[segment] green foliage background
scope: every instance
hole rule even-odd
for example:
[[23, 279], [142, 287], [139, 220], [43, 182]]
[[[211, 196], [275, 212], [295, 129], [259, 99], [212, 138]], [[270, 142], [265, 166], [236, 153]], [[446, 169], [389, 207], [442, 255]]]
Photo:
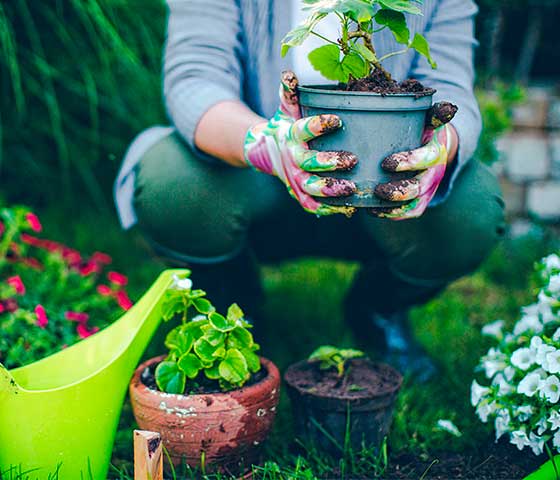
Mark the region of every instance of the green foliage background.
[[127, 144], [142, 128], [164, 119], [160, 88], [161, 52], [165, 23], [165, 8], [162, 0], [48, 0], [12, 0], [0, 3], [0, 165], [4, 185], [11, 200], [39, 201], [60, 200], [61, 191], [68, 197], [73, 193], [84, 191], [98, 206], [107, 204], [108, 188]]

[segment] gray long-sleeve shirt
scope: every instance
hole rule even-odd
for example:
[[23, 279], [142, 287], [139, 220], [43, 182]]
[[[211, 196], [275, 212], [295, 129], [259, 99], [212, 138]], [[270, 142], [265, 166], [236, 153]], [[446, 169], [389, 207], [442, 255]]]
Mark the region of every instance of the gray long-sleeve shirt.
[[[292, 28], [292, 2], [285, 0], [167, 0], [169, 8], [168, 28], [164, 64], [164, 93], [166, 108], [171, 122], [188, 144], [194, 148], [194, 132], [201, 118], [213, 105], [226, 100], [241, 100], [259, 114], [270, 118], [278, 107], [277, 90], [281, 71], [289, 67], [293, 61], [289, 54], [285, 60], [280, 57], [281, 38]], [[433, 57], [438, 64], [438, 70], [432, 70], [426, 61], [413, 51], [390, 58], [383, 64], [396, 80], [414, 78], [437, 90], [434, 101], [446, 100], [458, 104], [459, 110], [453, 122], [460, 139], [459, 155], [446, 185], [441, 185], [433, 204], [437, 204], [445, 199], [462, 167], [473, 155], [481, 130], [480, 114], [473, 91], [474, 72], [473, 59], [476, 42], [474, 35], [474, 18], [478, 9], [472, 0], [425, 0], [421, 7], [423, 16], [406, 15], [412, 33], [423, 33], [430, 43]], [[132, 185], [138, 155], [127, 155], [115, 186], [115, 194], [123, 226], [127, 227], [135, 222], [134, 214], [129, 205], [132, 201]], [[378, 32], [375, 44], [379, 56], [402, 49], [389, 30]]]

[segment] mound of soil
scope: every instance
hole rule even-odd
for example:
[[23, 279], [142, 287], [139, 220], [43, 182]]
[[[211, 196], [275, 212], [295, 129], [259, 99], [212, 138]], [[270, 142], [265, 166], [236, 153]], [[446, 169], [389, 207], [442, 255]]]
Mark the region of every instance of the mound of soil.
[[376, 68], [369, 77], [361, 79], [353, 79], [345, 84], [340, 84], [339, 88], [346, 91], [372, 92], [386, 95], [395, 94], [408, 94], [412, 93], [419, 97], [430, 95], [436, 92], [434, 89], [428, 88], [418, 81], [414, 79], [407, 79], [399, 83], [385, 75], [383, 71]]
[[401, 385], [402, 377], [396, 371], [387, 365], [374, 363], [366, 359], [354, 359], [347, 362], [345, 375], [341, 378], [334, 369], [321, 370], [318, 362], [301, 362], [292, 366], [286, 373], [285, 378], [289, 384], [303, 393], [311, 394], [323, 397], [341, 399], [352, 399], [369, 398], [394, 392]]

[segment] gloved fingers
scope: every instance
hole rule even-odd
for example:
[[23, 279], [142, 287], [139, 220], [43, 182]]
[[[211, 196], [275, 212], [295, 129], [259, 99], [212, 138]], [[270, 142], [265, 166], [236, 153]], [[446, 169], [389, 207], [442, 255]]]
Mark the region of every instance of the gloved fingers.
[[342, 123], [337, 115], [327, 114], [308, 117], [298, 120], [291, 125], [289, 132], [290, 139], [298, 143], [304, 143], [322, 135], [336, 130], [342, 126]]
[[417, 149], [393, 154], [383, 160], [381, 167], [387, 171], [394, 172], [415, 171], [424, 170], [439, 163], [446, 163], [447, 159], [447, 149], [436, 141], [430, 141], [428, 144]]
[[408, 179], [396, 180], [386, 183], [377, 185], [374, 191], [375, 195], [385, 200], [392, 201], [408, 201], [427, 194], [434, 194], [442, 180], [445, 174], [446, 164], [439, 164], [434, 167], [429, 168], [413, 177]]
[[309, 177], [301, 183], [301, 188], [309, 195], [316, 197], [342, 197], [352, 195], [356, 190], [356, 185], [351, 181], [344, 179], [340, 179], [328, 177], [322, 177], [315, 175], [309, 175]]
[[458, 110], [457, 106], [449, 102], [438, 102], [431, 107], [426, 114], [425, 128], [435, 129], [440, 127], [450, 122], [454, 117]]
[[323, 204], [321, 204], [316, 211], [309, 213], [313, 213], [319, 216], [327, 216], [337, 214], [342, 214], [349, 218], [353, 216], [357, 210], [355, 207], [345, 206], [334, 206]]
[[428, 198], [420, 197], [413, 200], [409, 203], [398, 207], [378, 207], [370, 210], [370, 213], [377, 218], [383, 218], [397, 221], [411, 219], [420, 217], [425, 211], [429, 202]]
[[299, 98], [297, 89], [298, 85], [298, 80], [296, 75], [291, 71], [283, 71], [281, 77], [281, 81], [279, 90], [280, 106], [280, 111], [286, 115], [296, 120], [301, 119], [301, 110], [299, 104]]
[[337, 206], [321, 203], [307, 193], [302, 183], [296, 183], [292, 185], [287, 184], [287, 188], [289, 193], [302, 207], [306, 212], [319, 216], [324, 216], [338, 214], [342, 214], [350, 218], [356, 211], [356, 207], [344, 206]]
[[300, 168], [308, 172], [324, 172], [340, 170], [350, 170], [357, 164], [358, 160], [354, 154], [344, 151], [320, 151], [310, 150], [300, 146], [295, 153], [296, 161]]

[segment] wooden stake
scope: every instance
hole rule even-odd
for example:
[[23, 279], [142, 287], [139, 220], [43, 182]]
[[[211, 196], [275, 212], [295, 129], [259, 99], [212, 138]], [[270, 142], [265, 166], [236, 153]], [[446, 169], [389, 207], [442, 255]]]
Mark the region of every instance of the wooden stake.
[[163, 451], [160, 433], [138, 430], [134, 430], [134, 480], [163, 480]]

